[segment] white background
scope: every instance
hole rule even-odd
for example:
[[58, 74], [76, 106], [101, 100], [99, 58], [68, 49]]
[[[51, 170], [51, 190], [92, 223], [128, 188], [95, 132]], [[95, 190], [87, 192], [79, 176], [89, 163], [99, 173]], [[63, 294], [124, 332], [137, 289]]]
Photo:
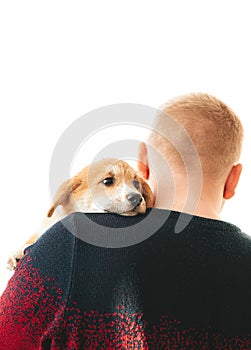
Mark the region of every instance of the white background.
[[239, 226], [246, 232], [251, 234], [250, 206], [251, 188], [250, 184], [251, 172], [250, 158], [251, 140], [251, 105], [250, 101], [251, 63], [250, 37], [251, 29], [249, 1], [194, 1], [167, 1], [128, 0], [124, 1], [54, 1], [14, 0], [0, 2], [0, 106], [1, 126], [0, 131], [1, 153], [1, 190], [0, 281], [5, 277], [4, 262], [9, 253], [34, 231], [46, 213], [50, 203], [49, 188], [49, 168], [52, 152], [59, 137], [74, 120], [96, 108], [111, 104], [125, 102], [141, 103], [157, 108], [169, 99], [180, 94], [199, 91], [211, 93], [224, 101], [240, 116], [246, 132], [242, 160], [244, 167], [242, 177], [235, 198], [227, 202], [221, 218]]

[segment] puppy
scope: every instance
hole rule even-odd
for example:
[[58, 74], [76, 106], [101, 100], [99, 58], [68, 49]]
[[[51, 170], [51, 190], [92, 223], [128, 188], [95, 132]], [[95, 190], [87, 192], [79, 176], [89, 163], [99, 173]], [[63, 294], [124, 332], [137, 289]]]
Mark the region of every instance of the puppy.
[[40, 236], [44, 232], [56, 222], [66, 216], [74, 212], [97, 212], [102, 213], [109, 212], [129, 216], [145, 213], [147, 208], [153, 207], [154, 203], [154, 196], [149, 186], [144, 178], [138, 173], [125, 161], [109, 158], [94, 163], [86, 167], [75, 176], [64, 182], [57, 190], [53, 201], [46, 218], [39, 231], [29, 238], [22, 248], [15, 253], [8, 260], [8, 268], [13, 271], [17, 263], [24, 254], [24, 249], [35, 242]]

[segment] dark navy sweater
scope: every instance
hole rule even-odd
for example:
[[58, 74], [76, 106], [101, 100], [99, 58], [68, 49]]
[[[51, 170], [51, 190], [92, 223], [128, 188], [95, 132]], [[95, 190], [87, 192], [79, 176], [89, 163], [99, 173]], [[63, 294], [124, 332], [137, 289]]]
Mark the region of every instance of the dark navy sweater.
[[[52, 227], [32, 246], [27, 249], [5, 291], [0, 299], [0, 350], [55, 349], [53, 350], [77, 349], [251, 349], [251, 237], [241, 232], [239, 228], [226, 222], [185, 215], [186, 226], [177, 234], [175, 229], [181, 213], [156, 209], [148, 210], [146, 216], [125, 217], [113, 214], [92, 214], [74, 213]], [[151, 231], [151, 224], [141, 225], [150, 214], [151, 222], [155, 228], [151, 234], [144, 236], [146, 228]], [[133, 242], [126, 236], [128, 232], [134, 236], [133, 228], [139, 231], [140, 240]]]

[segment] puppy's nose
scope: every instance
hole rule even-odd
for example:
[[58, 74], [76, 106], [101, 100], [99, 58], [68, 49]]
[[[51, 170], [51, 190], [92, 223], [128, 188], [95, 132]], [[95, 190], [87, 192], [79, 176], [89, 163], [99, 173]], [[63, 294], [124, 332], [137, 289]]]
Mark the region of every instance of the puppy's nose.
[[142, 196], [140, 194], [136, 193], [132, 193], [134, 192], [130, 193], [127, 196], [128, 201], [132, 203], [131, 204], [135, 207], [139, 205], [142, 201]]

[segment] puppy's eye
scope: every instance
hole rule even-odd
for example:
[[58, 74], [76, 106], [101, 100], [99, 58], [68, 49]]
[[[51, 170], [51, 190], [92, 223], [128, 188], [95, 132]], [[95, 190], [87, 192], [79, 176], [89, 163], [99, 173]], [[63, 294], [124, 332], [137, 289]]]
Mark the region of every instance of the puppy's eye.
[[112, 177], [109, 177], [105, 178], [103, 181], [102, 179], [102, 183], [106, 186], [110, 186], [114, 184], [114, 179]]
[[134, 179], [133, 183], [136, 189], [138, 190], [140, 186], [139, 181], [135, 180]]

